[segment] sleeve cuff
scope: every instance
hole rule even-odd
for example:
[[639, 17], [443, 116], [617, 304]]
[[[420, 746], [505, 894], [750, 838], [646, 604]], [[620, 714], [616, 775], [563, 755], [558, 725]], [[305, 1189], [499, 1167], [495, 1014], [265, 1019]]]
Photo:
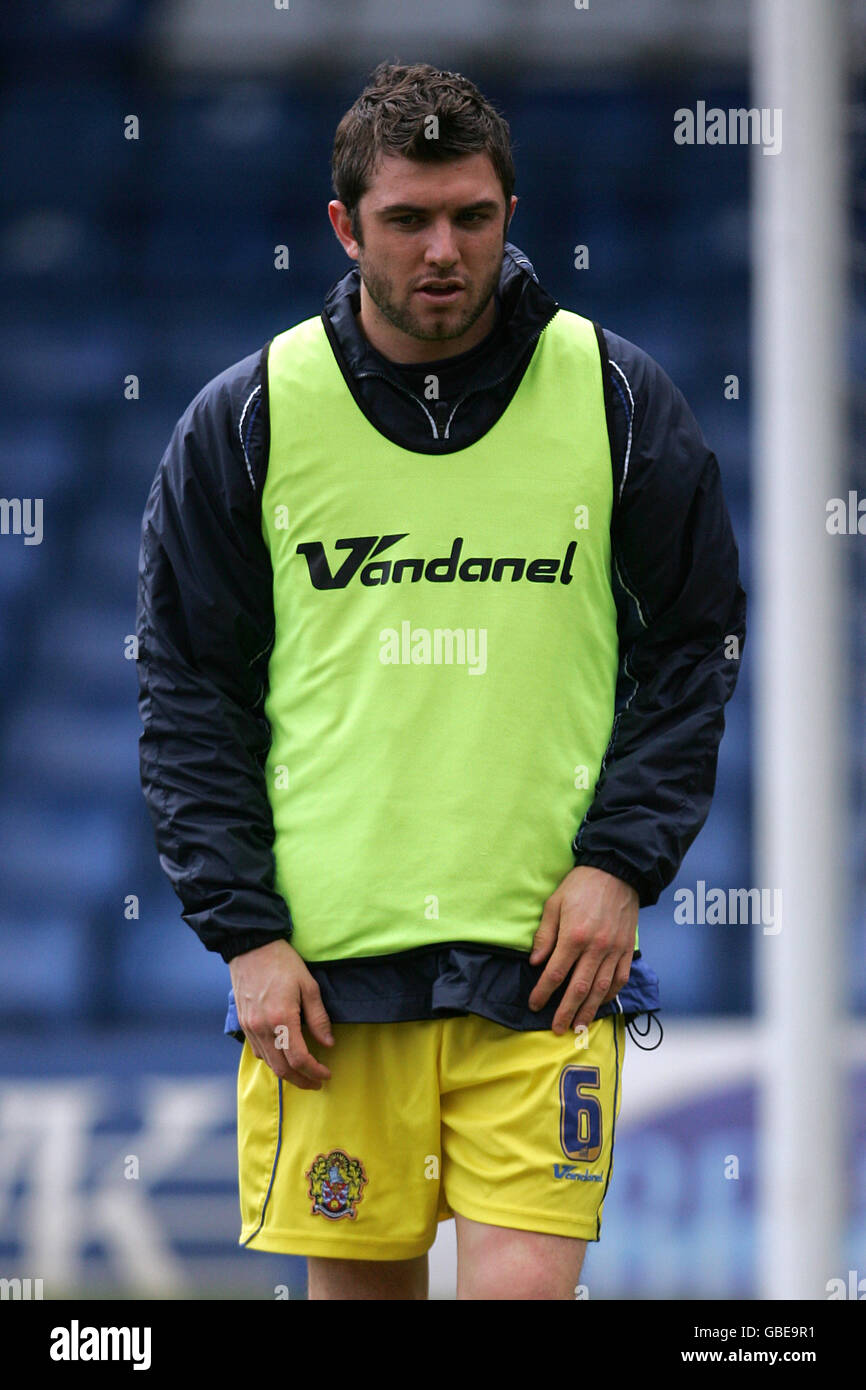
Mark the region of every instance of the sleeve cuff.
[[638, 892], [640, 908], [654, 905], [659, 896], [659, 892], [646, 877], [638, 872], [635, 867], [614, 854], [600, 852], [594, 853], [589, 851], [575, 854], [575, 867], [584, 866], [597, 868], [618, 878], [630, 885]]

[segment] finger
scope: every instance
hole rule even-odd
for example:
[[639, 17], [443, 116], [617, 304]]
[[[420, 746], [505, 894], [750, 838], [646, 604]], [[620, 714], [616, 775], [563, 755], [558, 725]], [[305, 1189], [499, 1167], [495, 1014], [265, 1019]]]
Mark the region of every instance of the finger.
[[301, 985], [301, 992], [304, 1018], [306, 1025], [317, 1041], [328, 1046], [332, 1046], [334, 1042], [330, 1020], [322, 1000], [319, 986], [311, 976], [309, 981]]
[[[265, 1033], [255, 1031], [250, 1023], [239, 1020], [247, 1042], [254, 1057], [269, 1067], [280, 1080], [288, 1080], [302, 1089], [312, 1088], [313, 1083], [294, 1071], [286, 1062], [285, 1048], [280, 1045], [280, 1027], [275, 1030], [276, 1037], [272, 1039]], [[273, 1047], [268, 1045], [273, 1041]]]
[[542, 1008], [547, 1002], [550, 996], [566, 979], [577, 956], [577, 948], [566, 943], [560, 938], [556, 948], [529, 997], [529, 1007], [534, 1010]]
[[574, 995], [570, 999], [568, 990], [554, 1020], [554, 1029], [561, 1017], [564, 1031], [571, 1026], [576, 1030], [583, 1026], [588, 1027], [593, 1022], [604, 997], [610, 989], [619, 957], [614, 953], [610, 953], [599, 961], [588, 988], [584, 988], [585, 977], [577, 982]]
[[615, 973], [613, 983], [601, 1003], [611, 1002], [627, 984], [630, 976], [633, 950], [622, 957]]
[[317, 1060], [309, 1050], [301, 1029], [300, 1015], [299, 1012], [292, 1015], [288, 1023], [289, 1037], [284, 1059], [291, 1069], [314, 1081], [330, 1079], [331, 1074], [328, 1068]]
[[279, 1078], [285, 1080], [290, 1084], [301, 1090], [313, 1090], [317, 1091], [322, 1089], [322, 1082], [310, 1080], [299, 1072], [289, 1068], [286, 1075]]
[[239, 1020], [246, 1040], [255, 1058], [260, 1061], [266, 1061], [264, 1054], [264, 1047], [260, 1035], [254, 1031], [249, 1023], [244, 1024], [243, 1020]]
[[330, 1080], [330, 1072], [320, 1078], [312, 1076], [308, 1070], [302, 1070], [298, 1067], [291, 1065], [284, 1050], [277, 1047], [261, 1058], [280, 1080], [285, 1080], [302, 1089], [320, 1089], [323, 1080]]
[[[563, 1032], [579, 1021], [575, 1017], [578, 1010], [587, 1005], [597, 985], [599, 974], [610, 953], [598, 948], [587, 948], [577, 961], [566, 989], [554, 1016], [552, 1026], [555, 1032]], [[615, 964], [611, 961], [605, 979], [605, 990], [609, 987]]]
[[278, 1040], [271, 1049], [261, 1045], [259, 1051], [254, 1050], [255, 1055], [269, 1068], [280, 1081], [284, 1080], [302, 1090], [321, 1090], [322, 1081], [316, 1081], [309, 1078], [289, 1065], [286, 1059], [286, 1049], [280, 1046]]
[[559, 924], [559, 902], [550, 898], [545, 902], [539, 925], [533, 939], [533, 945], [529, 958], [530, 964], [537, 964], [546, 958], [556, 942]]
[[263, 1027], [253, 1035], [262, 1059], [279, 1078], [289, 1080], [291, 1072], [299, 1072], [310, 1080], [330, 1079], [330, 1072], [309, 1053], [301, 1031], [299, 1006], [287, 1013], [286, 1020], [273, 1026], [270, 1031]]

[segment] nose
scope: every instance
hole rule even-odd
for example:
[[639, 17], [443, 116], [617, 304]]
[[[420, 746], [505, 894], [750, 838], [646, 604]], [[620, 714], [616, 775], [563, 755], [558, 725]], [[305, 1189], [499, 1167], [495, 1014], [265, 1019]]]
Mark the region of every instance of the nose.
[[448, 268], [452, 267], [459, 258], [459, 251], [457, 247], [454, 231], [450, 218], [443, 216], [432, 222], [425, 252], [425, 260], [427, 264]]

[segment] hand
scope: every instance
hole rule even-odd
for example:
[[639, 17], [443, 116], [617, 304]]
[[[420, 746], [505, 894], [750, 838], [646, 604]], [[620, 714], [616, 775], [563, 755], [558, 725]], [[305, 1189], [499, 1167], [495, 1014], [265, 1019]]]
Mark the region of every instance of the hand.
[[599, 869], [580, 865], [569, 872], [545, 903], [529, 962], [537, 965], [554, 951], [528, 999], [531, 1010], [542, 1008], [556, 988], [563, 983], [574, 965], [571, 979], [554, 1016], [552, 1030], [561, 1035], [572, 1025], [576, 1032], [582, 1024], [588, 1028], [601, 1004], [612, 1000], [628, 980], [634, 948], [640, 896], [631, 885]]
[[309, 1053], [302, 1031], [302, 1020], [317, 1041], [330, 1047], [333, 1043], [328, 1015], [324, 1007], [318, 985], [300, 956], [287, 940], [276, 940], [232, 958], [229, 966], [239, 1022], [255, 1056], [266, 1063], [276, 1075], [301, 1089], [321, 1089], [322, 1080], [330, 1079], [331, 1072]]

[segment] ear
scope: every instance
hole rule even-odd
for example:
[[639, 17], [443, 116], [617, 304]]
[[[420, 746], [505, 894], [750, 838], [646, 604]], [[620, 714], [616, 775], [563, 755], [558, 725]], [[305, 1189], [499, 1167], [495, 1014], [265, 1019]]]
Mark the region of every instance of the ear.
[[506, 232], [509, 227], [518, 203], [518, 199], [516, 195], [511, 195], [510, 204], [506, 224]]
[[352, 260], [357, 260], [359, 255], [358, 243], [355, 238], [352, 229], [350, 216], [344, 204], [338, 200], [332, 200], [328, 205], [328, 214], [335, 233], [347, 254]]

